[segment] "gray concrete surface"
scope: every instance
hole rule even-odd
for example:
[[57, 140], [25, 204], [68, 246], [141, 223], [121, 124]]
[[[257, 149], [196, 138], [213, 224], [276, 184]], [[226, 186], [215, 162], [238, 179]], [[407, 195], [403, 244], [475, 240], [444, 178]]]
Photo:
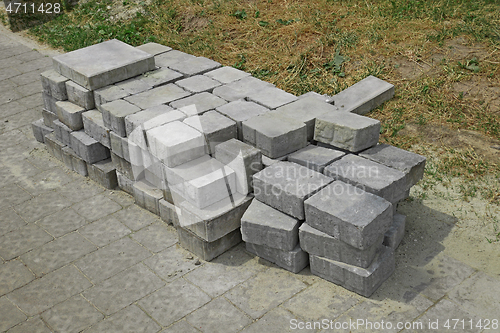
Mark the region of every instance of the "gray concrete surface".
[[[439, 330], [408, 329], [403, 332], [449, 332], [443, 326], [447, 319], [474, 320], [473, 332], [494, 332], [499, 330], [474, 327], [479, 320], [499, 320], [500, 284], [498, 275], [481, 262], [473, 267], [453, 257], [453, 251], [445, 251], [445, 240], [455, 227], [455, 218], [416, 201], [403, 203], [409, 231], [396, 251], [396, 271], [370, 298], [365, 298], [312, 275], [308, 267], [295, 275], [248, 253], [241, 244], [209, 263], [178, 247], [176, 231], [145, 210], [133, 204], [133, 198], [123, 192], [106, 190], [90, 180], [72, 172], [48, 154], [44, 145], [37, 142], [31, 133], [31, 122], [41, 118], [42, 88], [38, 74], [51, 68], [52, 61], [42, 53], [32, 50], [35, 46], [0, 27], [0, 332], [19, 332], [220, 332], [249, 332], [332, 331], [313, 323], [325, 319], [331, 327], [349, 325], [349, 321], [391, 322], [394, 327], [383, 332], [397, 332], [396, 323], [422, 322], [426, 329], [429, 321], [439, 320]], [[421, 228], [434, 230], [421, 239], [414, 236]], [[358, 326], [336, 331], [366, 332], [371, 330]], [[465, 242], [461, 248], [469, 249]]]

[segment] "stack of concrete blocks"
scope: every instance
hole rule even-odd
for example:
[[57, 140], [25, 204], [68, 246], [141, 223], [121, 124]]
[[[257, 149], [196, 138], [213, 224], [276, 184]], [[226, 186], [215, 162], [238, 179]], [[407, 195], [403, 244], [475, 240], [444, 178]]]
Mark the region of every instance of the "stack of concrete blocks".
[[249, 251], [293, 272], [298, 272], [310, 262], [311, 272], [368, 297], [394, 270], [394, 251], [404, 235], [405, 217], [396, 212], [397, 203], [408, 197], [410, 188], [422, 177], [425, 158], [388, 145], [378, 145], [380, 122], [362, 115], [393, 97], [394, 86], [370, 76], [335, 96], [322, 95], [312, 92], [297, 97], [241, 71], [202, 57], [196, 57], [153, 42], [134, 48], [116, 39], [53, 58], [55, 70], [43, 73], [44, 107], [41, 120], [32, 124], [36, 139], [47, 144], [49, 151], [74, 170], [90, 177], [110, 188], [116, 186], [134, 196], [136, 203], [177, 227], [181, 246], [209, 261], [243, 240]]

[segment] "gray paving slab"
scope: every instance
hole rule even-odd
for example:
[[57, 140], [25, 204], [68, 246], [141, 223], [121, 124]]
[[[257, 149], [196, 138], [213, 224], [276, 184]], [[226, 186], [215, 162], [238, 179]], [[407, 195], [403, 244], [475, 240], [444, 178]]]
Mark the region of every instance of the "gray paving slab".
[[31, 224], [29, 224], [0, 237], [0, 257], [6, 260], [12, 259], [51, 241], [54, 238], [51, 236], [38, 226]]
[[80, 332], [98, 322], [104, 318], [103, 314], [99, 312], [96, 308], [80, 295], [76, 295], [71, 298], [55, 306], [44, 312], [41, 316], [46, 323], [57, 332]]
[[184, 278], [197, 286], [212, 297], [217, 297], [254, 276], [259, 272], [265, 270], [266, 266], [260, 264], [258, 259], [248, 254], [243, 243], [226, 252], [212, 261], [204, 263], [201, 267], [187, 274]]
[[6, 208], [4, 207], [1, 211], [0, 218], [0, 237], [12, 231], [19, 229], [27, 224], [12, 208]]
[[302, 250], [298, 243], [293, 249], [289, 251], [277, 249], [266, 245], [259, 245], [246, 242], [246, 247], [247, 251], [256, 255], [272, 263], [293, 273], [298, 273], [304, 269], [309, 263], [309, 254]]
[[[21, 259], [27, 266], [38, 277], [44, 275], [64, 266], [69, 263], [74, 261], [93, 251], [97, 250], [97, 247], [80, 235], [80, 234], [73, 232], [33, 250], [21, 256]], [[59, 253], [56, 255], [53, 253]]]
[[336, 108], [340, 111], [356, 113], [361, 115], [365, 114], [379, 106], [394, 96], [394, 85], [370, 75], [364, 79], [360, 81], [336, 95], [332, 96]]
[[157, 333], [161, 328], [158, 324], [139, 308], [135, 305], [131, 305], [108, 317], [104, 320], [91, 327], [90, 329], [85, 331], [85, 333], [100, 333], [104, 332], [111, 333]]
[[255, 102], [266, 107], [270, 109], [275, 109], [279, 107], [290, 103], [297, 100], [296, 96], [275, 87], [269, 87], [258, 91], [252, 92], [248, 94], [247, 99], [251, 101]]
[[203, 74], [207, 72], [221, 67], [221, 64], [217, 62], [207, 58], [203, 57], [197, 57], [193, 58], [189, 58], [182, 61], [177, 62], [170, 65], [168, 67], [176, 71], [181, 73], [186, 76], [191, 76], [199, 74]]
[[142, 109], [146, 109], [155, 106], [168, 103], [186, 97], [190, 95], [190, 93], [177, 86], [173, 84], [169, 84], [162, 86], [125, 98], [125, 100], [137, 106]]
[[[174, 281], [157, 291], [139, 301], [138, 305], [149, 315], [163, 326], [168, 326], [209, 302], [211, 298], [196, 287], [181, 278]], [[184, 302], [165, 302], [165, 299], [182, 299]]]
[[213, 91], [213, 89], [221, 85], [221, 83], [215, 80], [214, 80], [207, 76], [201, 75], [196, 75], [180, 80], [176, 81], [175, 84], [188, 91], [192, 93], [211, 92]]
[[123, 208], [120, 205], [108, 198], [101, 194], [89, 198], [78, 203], [73, 206], [73, 208], [77, 213], [85, 218], [90, 222], [97, 220], [105, 216], [113, 213]]
[[145, 44], [137, 46], [136, 48], [155, 56], [172, 50], [172, 48], [158, 43], [150, 42]]
[[223, 84], [227, 84], [251, 75], [251, 74], [245, 72], [229, 66], [226, 66], [219, 68], [206, 73], [204, 75], [209, 77], [222, 83]]
[[5, 297], [0, 297], [0, 330], [5, 331], [14, 326], [27, 319], [26, 315], [22, 312], [13, 304]]
[[299, 220], [305, 220], [304, 201], [332, 182], [333, 179], [303, 166], [290, 162], [278, 162], [253, 175], [254, 194], [257, 199], [270, 206]]
[[254, 117], [242, 122], [242, 129], [244, 142], [251, 144], [260, 149], [264, 155], [270, 158], [277, 158], [282, 157], [290, 153], [303, 148], [307, 145], [307, 131], [305, 123], [286, 117], [269, 112], [258, 116]]
[[52, 333], [52, 332], [43, 321], [39, 316], [30, 317], [27, 321], [23, 322], [9, 330], [8, 333], [27, 333], [25, 332], [34, 333]]
[[200, 267], [197, 263], [197, 259], [189, 252], [177, 246], [170, 246], [164, 250], [145, 260], [144, 263], [148, 267], [164, 280], [167, 282], [171, 282]]
[[0, 297], [16, 289], [25, 285], [30, 282], [35, 278], [32, 272], [19, 260], [13, 260], [0, 264]]
[[98, 194], [105, 194], [103, 188], [95, 186], [95, 183], [86, 178], [79, 177], [80, 179], [67, 184], [62, 186], [58, 191], [58, 193], [69, 201], [73, 203], [77, 203], [87, 199]]
[[151, 253], [146, 249], [129, 238], [125, 237], [82, 258], [76, 261], [75, 264], [87, 277], [95, 283], [105, 280], [125, 270], [143, 260], [151, 256]]
[[323, 173], [324, 168], [335, 161], [343, 157], [345, 153], [341, 151], [312, 145], [310, 145], [289, 155], [287, 158], [288, 161], [302, 165], [311, 169], [318, 172]]
[[129, 228], [134, 231], [141, 229], [155, 222], [159, 222], [158, 216], [155, 215], [141, 208], [136, 205], [131, 205], [113, 215]]
[[407, 175], [400, 171], [358, 156], [349, 154], [332, 163], [324, 169], [324, 174], [331, 177], [358, 187], [366, 191], [379, 196], [394, 204], [405, 198], [408, 188]]
[[252, 319], [238, 309], [224, 298], [220, 297], [215, 299], [192, 313], [186, 317], [187, 322], [204, 332], [220, 332], [222, 326], [224, 331], [225, 332], [237, 332], [252, 322]]
[[237, 129], [236, 122], [215, 111], [208, 111], [203, 114], [186, 118], [183, 122], [201, 132], [204, 136], [207, 143], [206, 147], [208, 149], [207, 153], [213, 156], [215, 153], [215, 148], [217, 145], [229, 140], [237, 137]]
[[[319, 321], [324, 318], [333, 319], [338, 317], [351, 308], [360, 302], [362, 298], [358, 295], [334, 284], [328, 282], [324, 280], [320, 280], [307, 289], [283, 303], [283, 307], [290, 311], [294, 314], [308, 321]], [[306, 302], [315, 305], [307, 308], [303, 306]]]
[[69, 78], [84, 87], [90, 90], [94, 90], [138, 75], [150, 70], [154, 69], [154, 60], [153, 56], [115, 39], [109, 41], [94, 45], [54, 57], [54, 68], [61, 74]]
[[95, 107], [95, 103], [93, 91], [87, 89], [81, 86], [74, 82], [70, 80], [66, 82], [66, 90], [69, 101], [84, 108], [84, 109], [89, 110], [93, 109]]
[[226, 104], [225, 104], [216, 108], [216, 111], [235, 121], [237, 123], [238, 137], [239, 141], [243, 141], [242, 122], [252, 118], [270, 111], [269, 109], [256, 103], [242, 100], [237, 100]]
[[33, 177], [28, 178], [20, 181], [17, 184], [22, 188], [34, 196], [50, 191], [57, 189], [70, 183], [78, 179], [78, 176], [73, 173], [62, 167], [57, 167], [50, 170], [44, 171], [40, 173]]
[[360, 156], [384, 165], [390, 167], [394, 168], [408, 175], [408, 183], [407, 187], [409, 188], [416, 184], [423, 177], [426, 159], [425, 157], [396, 147], [385, 144], [379, 144], [360, 153]]
[[499, 300], [498, 296], [499, 292], [497, 286], [499, 280], [482, 272], [478, 272], [469, 278], [463, 281], [461, 284], [456, 286], [449, 294], [449, 299], [460, 305], [466, 310], [483, 318], [492, 320], [498, 317]]
[[[447, 299], [442, 299], [434, 306], [427, 311], [422, 317], [418, 318], [415, 322], [422, 322], [422, 329], [414, 330], [420, 332], [452, 331], [459, 332], [484, 332], [482, 327], [476, 327], [477, 323], [481, 322], [485, 323], [485, 318], [483, 315], [479, 316], [469, 312], [462, 308], [459, 303], [455, 303]], [[493, 328], [490, 323], [491, 328]]]
[[[352, 246], [362, 250], [367, 249], [379, 240], [389, 228], [393, 221], [392, 206], [389, 202], [382, 198], [340, 181], [335, 181], [312, 196], [304, 202], [305, 210], [306, 223], [316, 229], [347, 243]], [[363, 207], [362, 211], [359, 207]]]
[[157, 66], [162, 67], [166, 67], [174, 64], [181, 61], [189, 59], [193, 59], [196, 57], [195, 56], [176, 50], [172, 50], [155, 56], [155, 62]]
[[[248, 333], [258, 333], [262, 332], [271, 333], [296, 332], [299, 327], [299, 323], [303, 323], [303, 320], [301, 318], [294, 315], [282, 307], [278, 307], [268, 312], [263, 316], [252, 324], [248, 326], [241, 332]], [[317, 332], [317, 329], [308, 329], [304, 328], [299, 330], [302, 332]]]
[[83, 296], [87, 299], [106, 315], [110, 315], [128, 306], [147, 295], [164, 286], [165, 282], [160, 279], [145, 266], [140, 263], [96, 285], [90, 289], [83, 292]]
[[175, 333], [179, 332], [190, 333], [199, 333], [200, 331], [196, 329], [185, 320], [181, 320], [161, 331], [161, 333]]
[[161, 222], [157, 222], [138, 231], [132, 234], [131, 237], [138, 242], [147, 248], [152, 252], [157, 253], [177, 243], [177, 233], [175, 229]]
[[306, 288], [305, 284], [283, 270], [276, 268], [269, 268], [263, 271], [224, 294], [224, 296], [240, 309], [247, 313], [251, 318], [256, 319], [261, 317], [266, 313], [294, 295]]
[[227, 102], [213, 94], [206, 92], [202, 92], [170, 103], [171, 107], [178, 109], [186, 114], [186, 115], [191, 116], [198, 115], [226, 104]]
[[98, 247], [102, 247], [107, 245], [131, 233], [131, 230], [129, 229], [114, 217], [114, 215], [109, 215], [90, 224], [84, 226], [78, 230], [78, 234], [79, 233]]
[[30, 316], [38, 314], [61, 302], [66, 300], [75, 295], [92, 286], [88, 279], [73, 265], [69, 265], [35, 280], [31, 283], [8, 294], [8, 298], [24, 312]]

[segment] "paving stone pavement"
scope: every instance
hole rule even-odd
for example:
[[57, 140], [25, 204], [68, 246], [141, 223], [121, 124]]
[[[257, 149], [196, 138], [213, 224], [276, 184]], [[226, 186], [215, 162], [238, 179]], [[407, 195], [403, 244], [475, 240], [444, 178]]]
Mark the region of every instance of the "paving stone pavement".
[[[497, 319], [497, 330], [492, 320], [488, 329], [470, 328], [462, 331], [473, 332], [497, 332], [500, 309], [500, 283], [497, 277], [490, 276], [442, 253], [427, 253], [409, 256], [396, 250], [396, 271], [371, 298], [364, 298], [312, 275], [308, 267], [298, 274], [292, 274], [247, 252], [242, 243], [211, 262], [204, 262], [179, 247], [175, 230], [150, 213], [134, 205], [134, 199], [124, 192], [107, 190], [88, 179], [66, 169], [64, 165], [50, 156], [44, 145], [36, 142], [31, 132], [31, 122], [40, 118], [42, 100], [39, 73], [52, 67], [51, 58], [22, 44], [13, 34], [0, 27], [0, 321], [0, 332], [148, 332], [319, 332], [338, 331], [367, 332], [376, 330], [363, 326], [345, 326], [359, 320], [376, 322], [406, 323], [411, 326], [378, 330], [386, 332], [449, 332], [442, 325], [451, 318], [477, 321]], [[427, 324], [440, 320], [438, 330], [430, 329]], [[414, 323], [423, 323], [423, 330], [415, 329]]]

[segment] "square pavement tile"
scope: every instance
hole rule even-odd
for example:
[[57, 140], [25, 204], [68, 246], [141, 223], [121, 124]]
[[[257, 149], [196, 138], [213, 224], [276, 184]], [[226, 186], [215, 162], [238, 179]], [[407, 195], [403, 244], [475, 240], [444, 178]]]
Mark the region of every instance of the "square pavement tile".
[[14, 207], [17, 213], [25, 220], [30, 223], [38, 220], [44, 217], [52, 214], [69, 206], [71, 203], [63, 197], [62, 197], [58, 191], [49, 191], [33, 198], [21, 204]]
[[8, 298], [24, 312], [31, 316], [38, 314], [92, 286], [92, 285], [73, 265], [69, 265], [44, 276], [8, 294]]
[[29, 270], [21, 261], [17, 260], [11, 260], [11, 261], [0, 264], [0, 296], [4, 295], [16, 289], [25, 285], [30, 282], [35, 278], [33, 274]]
[[[397, 329], [395, 324], [399, 322], [411, 322], [420, 315], [434, 303], [419, 294], [414, 298], [405, 304], [388, 298], [386, 299], [380, 299], [376, 296], [372, 296], [373, 299], [366, 299], [346, 312], [345, 314], [354, 319], [363, 319], [370, 322], [380, 322], [382, 321], [394, 323], [394, 327], [391, 329], [385, 329], [384, 332], [393, 333], [398, 332], [402, 329]], [[363, 330], [358, 330], [363, 332]]]
[[8, 333], [52, 333], [52, 331], [50, 330], [39, 316], [35, 316], [37, 317], [32, 317], [16, 326], [8, 331]]
[[186, 275], [185, 278], [197, 286], [211, 296], [216, 297], [221, 295], [227, 291], [252, 277], [260, 271], [266, 269], [266, 266], [259, 264], [258, 259], [248, 255], [242, 246], [237, 246], [226, 252], [212, 261], [206, 263], [201, 267]]
[[238, 332], [246, 326], [253, 322], [248, 316], [238, 309], [224, 298], [220, 296], [220, 298], [215, 299], [192, 313], [186, 317], [186, 320], [199, 330], [206, 333], [215, 333], [220, 332], [222, 327], [224, 328], [224, 332], [230, 333], [231, 332]]
[[104, 317], [99, 311], [80, 295], [77, 295], [59, 304], [44, 312], [41, 316], [56, 332], [79, 332], [96, 323], [103, 319]]
[[439, 254], [430, 261], [415, 266], [405, 267], [397, 273], [408, 277], [401, 282], [409, 289], [416, 293], [421, 293], [434, 301], [438, 300], [452, 289], [474, 273], [476, 271], [469, 266], [455, 259], [443, 254]]
[[84, 292], [83, 296], [96, 306], [99, 310], [108, 315], [116, 312], [160, 288], [166, 283], [149, 270], [141, 263], [140, 263], [98, 284], [92, 288]]
[[91, 252], [97, 250], [97, 247], [78, 233], [74, 232], [66, 235], [55, 240], [40, 247], [21, 256], [21, 260], [34, 272], [37, 277], [41, 276], [62, 267], [71, 262], [78, 259]]
[[[480, 321], [484, 326], [484, 318], [482, 318], [464, 310], [461, 306], [445, 298], [443, 298], [434, 306], [428, 310], [425, 314], [414, 322], [421, 322], [422, 329], [416, 330], [417, 326], [412, 328], [417, 332], [424, 332], [428, 333], [435, 332], [483, 332], [481, 328], [475, 326]], [[498, 311], [495, 318], [498, 319]], [[431, 322], [434, 326], [430, 326]], [[488, 333], [488, 330], [483, 331]], [[498, 325], [496, 330], [498, 331]]]
[[0, 188], [0, 197], [3, 199], [0, 203], [0, 210], [8, 207], [11, 205], [17, 205], [28, 200], [32, 198], [30, 194], [20, 187], [15, 184], [11, 184]]
[[123, 191], [119, 190], [115, 190], [111, 191], [105, 191], [105, 196], [116, 202], [125, 208], [135, 203], [135, 198], [127, 193]]
[[46, 243], [50, 242], [53, 238], [49, 234], [39, 227], [32, 224], [27, 225], [0, 237], [0, 257], [6, 260], [10, 260], [31, 250], [41, 246]]
[[87, 178], [83, 178], [78, 175], [79, 179], [61, 187], [59, 190], [59, 193], [73, 203], [81, 202], [82, 201], [105, 191], [103, 188], [97, 185], [92, 181]]
[[159, 333], [180, 333], [178, 332], [187, 333], [199, 333], [200, 331], [196, 329], [192, 326], [186, 321], [185, 320], [181, 320], [163, 330]]
[[0, 236], [4, 235], [12, 231], [19, 229], [27, 224], [12, 208], [5, 208], [2, 210], [0, 210]]
[[132, 238], [146, 247], [151, 251], [155, 253], [159, 252], [177, 243], [178, 239], [176, 229], [162, 222], [158, 222], [151, 225], [147, 227], [142, 229], [131, 235]]
[[332, 283], [325, 281], [319, 281], [284, 303], [283, 307], [295, 314], [308, 321], [319, 321], [325, 318], [332, 320], [336, 318], [357, 304], [360, 300], [359, 296], [342, 288]]
[[130, 267], [152, 255], [148, 250], [127, 237], [126, 237], [87, 255], [75, 263], [78, 268], [95, 283], [106, 279]]
[[144, 263], [164, 280], [170, 282], [182, 276], [199, 267], [195, 265], [196, 260], [191, 253], [177, 246], [171, 246], [163, 251], [145, 260]]
[[307, 287], [305, 284], [294, 277], [289, 272], [273, 267], [258, 273], [258, 274], [250, 279], [230, 290], [224, 295], [234, 304], [253, 318], [256, 319], [262, 316], [267, 312]]
[[[196, 287], [181, 278], [171, 283], [147, 297], [138, 302], [138, 305], [148, 314], [163, 326], [168, 326], [209, 302], [211, 298]], [[182, 300], [182, 302], [166, 301], [167, 300]]]
[[23, 313], [13, 304], [5, 297], [0, 297], [0, 331], [5, 331], [14, 326], [27, 319], [26, 315]]
[[478, 272], [457, 286], [449, 293], [448, 297], [453, 301], [461, 305], [467, 311], [481, 316], [486, 319], [499, 319], [500, 299], [500, 282], [499, 280], [489, 276], [482, 272]]
[[114, 314], [102, 321], [98, 323], [84, 333], [156, 333], [162, 328], [157, 324], [147, 315], [135, 305], [132, 305]]
[[129, 229], [119, 221], [115, 218], [114, 214], [105, 217], [83, 227], [78, 230], [79, 233], [99, 247], [105, 246], [131, 233], [130, 229]]
[[74, 231], [83, 226], [87, 224], [87, 220], [75, 212], [75, 210], [69, 207], [48, 216], [36, 222], [36, 224], [42, 228], [50, 234], [55, 237], [59, 237]]
[[140, 207], [136, 205], [132, 205], [116, 213], [114, 216], [132, 230], [136, 231], [153, 223], [160, 221], [159, 217]]
[[298, 331], [303, 332], [317, 332], [317, 329], [299, 329], [300, 325], [303, 321], [288, 311], [280, 307], [279, 307], [272, 310], [267, 313], [261, 318], [245, 328], [242, 332], [247, 333], [273, 333], [296, 332]]
[[99, 194], [74, 205], [73, 208], [77, 213], [85, 218], [89, 221], [94, 221], [122, 209], [120, 205], [110, 199], [106, 197], [102, 194]]

